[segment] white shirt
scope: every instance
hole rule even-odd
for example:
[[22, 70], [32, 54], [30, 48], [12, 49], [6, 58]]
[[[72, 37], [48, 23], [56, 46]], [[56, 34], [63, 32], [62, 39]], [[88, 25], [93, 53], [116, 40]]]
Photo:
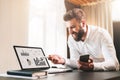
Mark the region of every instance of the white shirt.
[[79, 60], [79, 56], [84, 54], [88, 54], [91, 56], [89, 57], [93, 59], [94, 69], [95, 70], [105, 70], [103, 71], [110, 70], [118, 70], [119, 68], [119, 64], [117, 59], [116, 56], [115, 47], [114, 49], [113, 41], [109, 34], [106, 30], [99, 27], [91, 26], [89, 24], [88, 29], [88, 31], [87, 36], [84, 42], [82, 41], [78, 41], [78, 42], [74, 40], [72, 36], [70, 35], [68, 39], [68, 45], [70, 49], [70, 59], [66, 59], [66, 63], [65, 64], [74, 68], [77, 68], [77, 61]]

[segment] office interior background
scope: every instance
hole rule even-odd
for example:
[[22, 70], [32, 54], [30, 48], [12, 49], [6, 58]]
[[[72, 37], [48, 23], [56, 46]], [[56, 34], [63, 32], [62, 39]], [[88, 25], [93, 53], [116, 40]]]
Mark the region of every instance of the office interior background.
[[106, 29], [111, 35], [115, 44], [115, 46], [117, 54], [118, 60], [120, 55], [117, 53], [120, 53], [120, 49], [119, 51], [120, 45], [120, 37], [119, 39], [120, 33], [120, 26], [120, 9], [119, 11], [120, 5], [120, 0], [92, 0], [96, 2], [94, 2], [87, 0], [82, 1], [76, 0], [0, 0], [0, 37], [1, 35], [0, 42], [0, 73], [4, 73], [8, 70], [16, 69], [20, 69], [13, 47], [13, 45], [33, 46], [38, 47], [42, 47], [46, 55], [46, 56], [50, 54], [58, 54], [65, 57], [69, 57], [71, 56], [66, 53], [68, 53], [67, 42], [67, 38], [68, 34], [66, 26], [64, 21], [63, 20], [63, 16], [66, 11], [73, 8], [78, 7], [76, 8], [81, 8], [86, 12], [87, 18], [87, 23], [91, 25], [94, 25], [102, 27]]

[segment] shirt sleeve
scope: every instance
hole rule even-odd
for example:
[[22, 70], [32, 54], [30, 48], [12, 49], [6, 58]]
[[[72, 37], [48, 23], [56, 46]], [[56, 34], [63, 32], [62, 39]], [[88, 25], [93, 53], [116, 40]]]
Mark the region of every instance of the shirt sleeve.
[[79, 54], [76, 48], [75, 49], [75, 45], [73, 41], [72, 42], [72, 37], [70, 36], [68, 40], [68, 44], [70, 51], [70, 59], [64, 59], [66, 60], [65, 64], [70, 67], [73, 68], [77, 68], [77, 62], [79, 59]]
[[104, 31], [101, 36], [102, 40], [101, 38], [101, 43], [102, 53], [104, 57], [105, 61], [103, 62], [96, 62], [92, 63], [94, 64], [94, 70], [105, 70], [103, 71], [112, 70], [119, 70], [119, 64], [116, 56], [116, 52], [113, 44], [113, 40], [112, 39], [107, 31]]

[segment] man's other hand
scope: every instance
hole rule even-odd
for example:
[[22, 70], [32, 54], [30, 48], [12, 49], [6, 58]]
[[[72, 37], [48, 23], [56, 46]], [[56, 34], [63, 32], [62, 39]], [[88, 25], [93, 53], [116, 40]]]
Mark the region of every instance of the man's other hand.
[[65, 64], [65, 59], [59, 56], [60, 55], [53, 54], [55, 55], [49, 55], [48, 58], [50, 60], [55, 64]]
[[89, 59], [88, 62], [83, 62], [78, 60], [78, 69], [85, 71], [93, 71], [94, 68], [93, 61], [92, 59]]

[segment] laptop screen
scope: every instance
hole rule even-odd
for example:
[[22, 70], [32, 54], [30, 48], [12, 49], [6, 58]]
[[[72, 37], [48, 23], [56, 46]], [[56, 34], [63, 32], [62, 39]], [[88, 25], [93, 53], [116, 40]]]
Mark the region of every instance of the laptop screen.
[[42, 48], [36, 47], [21, 46], [14, 46], [14, 49], [17, 56], [19, 62], [22, 69], [31, 69], [36, 68], [34, 69], [39, 68], [43, 69], [46, 68], [50, 68], [47, 58], [46, 58]]

